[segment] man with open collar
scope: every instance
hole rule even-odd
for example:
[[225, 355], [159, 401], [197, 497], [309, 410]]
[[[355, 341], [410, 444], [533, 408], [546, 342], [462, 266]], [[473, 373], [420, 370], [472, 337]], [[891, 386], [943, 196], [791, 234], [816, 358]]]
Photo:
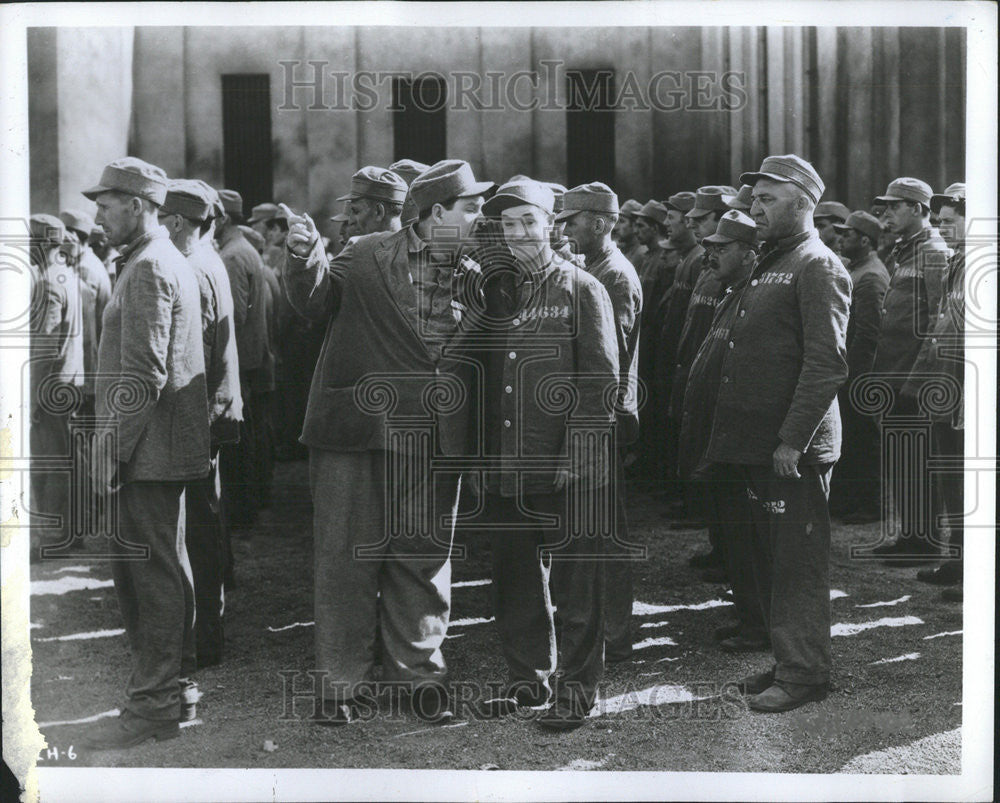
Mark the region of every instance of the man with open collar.
[[[375, 653], [376, 621], [380, 619], [383, 680], [403, 683], [415, 714], [434, 723], [450, 719], [442, 648], [450, 611], [450, 550], [458, 492], [457, 477], [434, 474], [418, 460], [419, 433], [397, 437], [394, 421], [407, 418], [425, 422], [434, 440], [425, 445], [433, 453], [457, 454], [465, 449], [461, 388], [448, 350], [461, 318], [455, 287], [461, 249], [493, 183], [476, 181], [468, 163], [448, 159], [432, 166], [414, 181], [409, 192], [418, 209], [419, 221], [403, 229], [358, 236], [329, 262], [310, 216], [290, 213], [284, 288], [294, 309], [311, 319], [327, 322], [326, 336], [312, 382], [301, 440], [310, 449], [310, 478], [314, 507], [316, 669], [323, 675], [316, 721], [325, 724], [341, 724], [363, 716], [374, 689], [371, 679]], [[412, 530], [386, 516], [389, 506], [414, 513]], [[375, 178], [386, 192], [396, 192], [398, 180]], [[429, 516], [416, 515], [416, 504], [430, 504]], [[456, 405], [436, 401], [451, 393]], [[409, 483], [397, 471], [412, 471]]]

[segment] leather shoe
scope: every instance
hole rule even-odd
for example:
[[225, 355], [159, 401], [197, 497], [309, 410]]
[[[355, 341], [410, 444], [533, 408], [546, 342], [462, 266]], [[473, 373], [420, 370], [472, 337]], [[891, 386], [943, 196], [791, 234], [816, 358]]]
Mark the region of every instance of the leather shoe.
[[556, 732], [568, 732], [576, 729], [585, 724], [589, 714], [589, 709], [582, 704], [572, 699], [562, 698], [557, 698], [555, 702], [542, 716], [539, 720], [539, 726], [544, 729]]
[[715, 549], [709, 552], [701, 553], [695, 555], [689, 559], [688, 564], [691, 568], [704, 569], [715, 566], [724, 566], [724, 559], [721, 553]]
[[757, 695], [769, 688], [774, 682], [774, 667], [770, 670], [743, 678], [736, 682], [736, 686], [743, 695]]
[[408, 696], [410, 709], [417, 718], [427, 723], [437, 725], [446, 724], [454, 719], [454, 713], [451, 707], [448, 691], [442, 684], [433, 682], [417, 685]]
[[948, 561], [935, 569], [928, 568], [919, 570], [916, 576], [918, 580], [934, 585], [945, 586], [956, 585], [961, 584], [963, 577], [963, 567], [961, 561]]
[[829, 690], [829, 683], [809, 685], [776, 682], [766, 690], [749, 698], [748, 703], [749, 708], [755, 711], [766, 713], [779, 713], [793, 710], [808, 703], [825, 699]]
[[737, 623], [733, 624], [727, 625], [716, 628], [713, 633], [713, 637], [716, 641], [720, 641], [739, 635], [741, 631], [741, 626]]
[[151, 720], [136, 715], [127, 710], [116, 718], [102, 721], [91, 727], [83, 740], [83, 746], [88, 749], [97, 750], [125, 749], [139, 745], [151, 738], [162, 741], [178, 737], [180, 733], [178, 720]]
[[722, 640], [719, 645], [724, 651], [736, 653], [762, 651], [769, 650], [771, 645], [770, 640], [764, 636], [748, 636], [744, 634], [739, 634]]

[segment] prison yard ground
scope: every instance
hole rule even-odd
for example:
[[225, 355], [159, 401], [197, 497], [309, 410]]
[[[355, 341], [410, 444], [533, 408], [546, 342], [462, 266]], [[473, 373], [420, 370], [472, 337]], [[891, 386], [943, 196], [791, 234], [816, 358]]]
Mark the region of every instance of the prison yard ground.
[[[634, 661], [608, 666], [597, 710], [584, 728], [560, 736], [540, 730], [530, 709], [501, 720], [481, 720], [465, 705], [449, 725], [432, 726], [386, 703], [372, 719], [331, 729], [309, 722], [313, 642], [311, 510], [307, 495], [307, 463], [278, 463], [272, 505], [235, 544], [237, 587], [226, 596], [226, 655], [222, 665], [200, 670], [197, 718], [183, 727], [180, 738], [123, 751], [87, 753], [78, 746], [91, 721], [117, 713], [128, 673], [129, 653], [107, 564], [81, 559], [32, 565], [31, 636], [33, 652], [32, 702], [48, 748], [39, 754], [39, 766], [291, 768], [403, 768], [525, 770], [640, 770], [832, 773], [960, 773], [962, 604], [941, 601], [940, 589], [916, 582], [915, 571], [849, 557], [849, 547], [877, 540], [880, 525], [835, 526], [832, 557], [833, 689], [828, 699], [782, 715], [753, 714], [730, 682], [770, 666], [768, 653], [730, 654], [719, 650], [711, 633], [733, 617], [726, 588], [704, 582], [687, 560], [707, 546], [700, 531], [668, 530], [664, 504], [649, 495], [633, 494], [629, 505], [632, 541], [648, 547], [648, 559], [635, 564]], [[458, 534], [467, 556], [454, 562], [452, 624], [444, 648], [453, 681], [475, 694], [473, 684], [502, 683], [506, 673], [491, 612], [488, 547], [481, 535]], [[293, 703], [290, 690], [305, 694]]]

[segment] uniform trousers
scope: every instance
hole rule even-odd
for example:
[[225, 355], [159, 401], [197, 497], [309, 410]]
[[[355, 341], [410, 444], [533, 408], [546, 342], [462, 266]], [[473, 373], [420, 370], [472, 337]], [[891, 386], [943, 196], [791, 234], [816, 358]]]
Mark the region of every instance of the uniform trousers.
[[809, 685], [823, 684], [829, 681], [831, 665], [829, 560], [831, 529], [828, 507], [829, 484], [833, 465], [799, 465], [800, 478], [779, 478], [770, 466], [739, 466], [746, 485], [753, 533], [752, 557], [753, 573], [760, 598], [762, 616], [771, 638], [776, 680]]
[[606, 541], [606, 551], [608, 558], [605, 564], [605, 650], [608, 658], [628, 658], [632, 652], [632, 639], [631, 622], [634, 598], [633, 575], [633, 560], [629, 555], [628, 523], [626, 509], [626, 492], [624, 480], [623, 447], [616, 450], [617, 462], [614, 491], [615, 531], [612, 538]]
[[224, 579], [227, 562], [227, 523], [221, 495], [221, 483], [218, 455], [212, 459], [210, 473], [205, 478], [187, 483], [185, 490], [186, 546], [192, 571], [196, 607], [195, 635], [198, 664], [202, 666], [217, 663], [222, 659], [224, 643]]
[[[316, 669], [324, 673], [322, 696], [332, 700], [351, 699], [356, 685], [369, 683], [375, 659], [376, 622], [379, 626], [383, 680], [419, 683], [444, 680], [447, 670], [441, 649], [449, 622], [451, 570], [450, 553], [459, 488], [457, 475], [428, 475], [428, 470], [411, 465], [413, 479], [405, 482], [399, 477], [386, 477], [386, 451], [337, 452], [310, 448], [310, 479], [314, 509], [315, 631]], [[405, 534], [393, 534], [388, 515], [415, 525]]]
[[703, 487], [710, 533], [714, 534], [713, 547], [721, 552], [725, 562], [726, 574], [732, 588], [734, 607], [741, 634], [749, 638], [764, 637], [767, 633], [753, 568], [753, 553], [754, 533], [746, 482], [739, 471], [729, 465], [717, 465], [710, 480], [690, 483]]
[[[66, 471], [43, 470], [33, 465], [30, 473], [32, 504], [32, 511], [38, 514], [32, 523], [41, 533], [40, 541], [45, 547], [54, 548], [68, 543], [70, 536], [70, 474]], [[70, 417], [69, 413], [55, 414], [37, 408], [32, 417], [29, 436], [31, 453], [34, 458], [55, 458], [68, 459], [70, 455]]]
[[191, 571], [185, 547], [184, 482], [151, 481], [147, 482], [126, 482], [118, 492], [119, 536], [113, 542], [117, 551], [123, 555], [133, 554], [134, 548], [128, 550], [119, 541], [148, 548], [148, 558], [112, 559], [112, 572], [118, 600], [131, 650], [132, 666], [127, 685], [125, 708], [135, 715], [154, 720], [179, 719], [181, 681], [195, 671], [194, 598]]
[[[961, 547], [964, 542], [964, 530], [962, 516], [964, 512], [964, 470], [936, 472], [933, 518], [932, 525], [936, 540], [943, 541], [943, 529], [949, 529], [949, 546], [958, 550], [948, 549], [949, 557], [961, 559]], [[964, 429], [954, 429], [949, 422], [934, 422], [931, 430], [934, 456], [963, 459], [964, 455]], [[938, 518], [946, 513], [948, 521], [946, 527]]]
[[[598, 558], [606, 540], [602, 537], [570, 537], [566, 491], [548, 494], [524, 494], [519, 505], [517, 498], [487, 492], [483, 517], [490, 523], [493, 578], [492, 590], [495, 616], [512, 685], [528, 684], [591, 709], [604, 668], [604, 562]], [[530, 514], [552, 517], [553, 523], [544, 527]], [[558, 608], [560, 626], [557, 645], [553, 606]], [[551, 681], [558, 664], [561, 679], [554, 688]], [[553, 547], [548, 554], [541, 547]]]

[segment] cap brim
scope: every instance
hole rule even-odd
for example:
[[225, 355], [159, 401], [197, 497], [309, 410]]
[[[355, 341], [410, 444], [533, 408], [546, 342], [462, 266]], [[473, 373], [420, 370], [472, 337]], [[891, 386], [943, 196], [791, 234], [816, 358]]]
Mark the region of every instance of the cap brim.
[[334, 200], [337, 202], [342, 202], [351, 200], [360, 196], [357, 196], [352, 193], [347, 194], [339, 197]]
[[349, 219], [347, 215], [339, 214], [328, 218], [334, 222], [345, 222]]
[[487, 181], [485, 182], [476, 182], [468, 189], [462, 192], [457, 198], [464, 198], [484, 196], [499, 186], [494, 182]]
[[557, 212], [555, 216], [555, 221], [560, 222], [568, 219], [578, 214], [584, 210], [572, 209]]
[[95, 186], [82, 192], [83, 196], [91, 200], [95, 200], [100, 195], [106, 192], [112, 191], [112, 188], [105, 187], [101, 185], [95, 185]]
[[941, 206], [948, 204], [963, 203], [965, 199], [958, 196], [942, 194], [935, 194], [931, 196], [930, 203], [930, 207], [933, 212], [937, 213]]
[[[513, 195], [503, 194], [496, 194], [483, 205], [483, 214], [489, 217], [496, 217], [504, 210], [518, 206], [525, 205], [530, 205], [540, 209], [548, 214], [552, 214], [552, 210], [541, 206], [531, 201], [523, 199]], [[474, 193], [470, 194], [463, 194], [458, 198], [477, 197], [483, 193]]]
[[685, 217], [700, 218], [709, 215], [714, 210], [710, 210], [695, 208], [685, 213]]
[[724, 244], [736, 241], [736, 238], [731, 238], [715, 233], [702, 239], [702, 243], [709, 242], [707, 243]]
[[845, 224], [837, 223], [833, 223], [833, 229], [841, 233], [846, 233], [851, 230], [852, 227]]

